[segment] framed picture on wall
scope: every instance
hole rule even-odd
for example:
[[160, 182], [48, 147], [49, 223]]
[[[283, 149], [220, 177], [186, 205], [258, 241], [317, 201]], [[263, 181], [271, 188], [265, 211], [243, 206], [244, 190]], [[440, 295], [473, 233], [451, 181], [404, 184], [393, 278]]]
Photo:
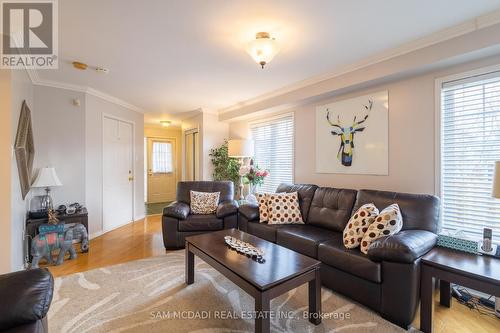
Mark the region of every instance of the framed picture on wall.
[[358, 174], [377, 175], [388, 175], [388, 91], [382, 91], [348, 99], [316, 107], [316, 173], [324, 173]]

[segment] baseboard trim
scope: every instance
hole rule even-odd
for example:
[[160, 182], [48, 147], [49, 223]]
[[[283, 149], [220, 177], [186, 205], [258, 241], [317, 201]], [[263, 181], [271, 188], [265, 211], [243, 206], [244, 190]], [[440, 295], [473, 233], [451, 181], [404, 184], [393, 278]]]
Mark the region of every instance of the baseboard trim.
[[89, 235], [89, 240], [93, 239], [100, 236], [104, 233], [103, 231], [100, 231], [93, 233]]
[[142, 220], [147, 216], [142, 216], [144, 217], [135, 218], [135, 220], [128, 223], [126, 223], [122, 225], [120, 225], [112, 229], [104, 231], [105, 230], [101, 230], [93, 233], [89, 235], [89, 240], [90, 240], [103, 235], [104, 234], [117, 229]]

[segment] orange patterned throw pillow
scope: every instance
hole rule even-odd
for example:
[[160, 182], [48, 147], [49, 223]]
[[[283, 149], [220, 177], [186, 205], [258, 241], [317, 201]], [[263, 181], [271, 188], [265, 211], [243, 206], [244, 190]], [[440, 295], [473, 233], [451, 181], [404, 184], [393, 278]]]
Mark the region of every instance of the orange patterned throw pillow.
[[374, 222], [370, 225], [367, 231], [363, 237], [360, 248], [361, 252], [367, 254], [369, 246], [377, 239], [385, 236], [392, 235], [398, 233], [402, 229], [403, 223], [402, 215], [399, 206], [396, 204], [392, 204], [381, 211], [379, 215], [375, 218]]
[[268, 201], [268, 194], [266, 193], [256, 193], [255, 195], [258, 203], [259, 211], [259, 222], [262, 223], [267, 222], [269, 218]]
[[361, 243], [363, 237], [367, 231], [370, 225], [372, 224], [379, 212], [375, 205], [373, 203], [369, 203], [364, 205], [360, 207], [350, 219], [343, 232], [343, 240], [345, 248], [352, 249], [358, 247]]
[[304, 223], [301, 215], [297, 192], [290, 193], [275, 193], [267, 195], [268, 201], [268, 224], [302, 224]]

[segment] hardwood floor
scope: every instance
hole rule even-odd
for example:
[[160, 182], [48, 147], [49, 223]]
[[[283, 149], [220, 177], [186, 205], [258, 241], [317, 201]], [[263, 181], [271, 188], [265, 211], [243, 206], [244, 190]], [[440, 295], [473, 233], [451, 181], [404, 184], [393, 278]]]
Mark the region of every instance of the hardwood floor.
[[[78, 253], [78, 258], [74, 260], [66, 260], [61, 266], [50, 266], [49, 269], [55, 277], [61, 276], [134, 260], [159, 255], [165, 253], [161, 231], [161, 215], [154, 215], [107, 233], [90, 241], [90, 251], [86, 254]], [[453, 301], [450, 309], [443, 307], [439, 305], [439, 295], [436, 293], [434, 309], [434, 332], [439, 333], [455, 332], [474, 333], [478, 332], [487, 333], [500, 333], [500, 319], [479, 314], [479, 313]], [[418, 312], [412, 326], [419, 328]]]
[[124, 226], [109, 232], [91, 240], [89, 253], [84, 254], [80, 253], [78, 248], [77, 253], [78, 257], [74, 260], [66, 260], [61, 266], [49, 266], [48, 268], [55, 277], [107, 266], [143, 258], [160, 255], [166, 252], [163, 243], [161, 228], [161, 215], [154, 215]]

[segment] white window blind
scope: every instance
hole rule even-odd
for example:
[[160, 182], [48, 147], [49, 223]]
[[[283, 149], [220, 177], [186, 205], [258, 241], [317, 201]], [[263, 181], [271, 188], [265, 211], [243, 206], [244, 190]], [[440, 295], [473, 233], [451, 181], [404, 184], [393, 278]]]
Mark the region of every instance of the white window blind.
[[255, 144], [255, 162], [260, 169], [266, 169], [270, 171], [270, 175], [265, 180], [263, 185], [258, 188], [259, 191], [268, 192], [275, 192], [280, 183], [293, 183], [293, 153], [294, 131], [294, 124], [293, 115], [290, 114], [285, 116], [262, 122], [251, 125], [252, 138]]
[[172, 158], [172, 144], [168, 142], [164, 142], [154, 141], [152, 144], [152, 173], [169, 173], [173, 171]]
[[492, 228], [495, 241], [500, 241], [500, 200], [492, 197], [492, 186], [494, 162], [500, 160], [500, 72], [497, 72], [443, 84], [441, 94], [441, 192], [443, 213], [442, 220], [444, 229], [456, 229], [463, 230], [476, 238], [480, 238], [484, 227]]

